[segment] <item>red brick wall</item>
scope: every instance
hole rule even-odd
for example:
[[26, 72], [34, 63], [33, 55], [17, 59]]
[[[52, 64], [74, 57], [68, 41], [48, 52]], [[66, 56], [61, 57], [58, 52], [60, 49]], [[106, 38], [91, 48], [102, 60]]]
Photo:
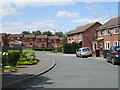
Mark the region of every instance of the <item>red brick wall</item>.
[[[92, 51], [93, 49], [93, 41], [96, 40], [97, 36], [94, 35], [97, 34], [96, 29], [101, 26], [100, 24], [96, 23], [96, 24], [84, 32], [83, 31], [83, 36], [82, 45], [83, 47], [87, 47], [91, 48]], [[87, 35], [87, 36], [86, 37], [86, 35]]]

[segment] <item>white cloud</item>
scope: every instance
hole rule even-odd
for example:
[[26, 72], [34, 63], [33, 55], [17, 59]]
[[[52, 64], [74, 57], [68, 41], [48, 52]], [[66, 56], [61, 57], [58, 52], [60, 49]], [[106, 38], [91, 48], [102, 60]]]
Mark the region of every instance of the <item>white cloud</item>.
[[73, 2], [69, 3], [61, 2], [3, 2], [5, 3], [0, 3], [0, 12], [1, 10], [0, 14], [0, 18], [2, 18], [8, 16], [12, 16], [21, 14], [23, 13], [19, 11], [29, 6], [33, 7], [37, 7], [52, 6], [64, 6], [74, 4]]
[[23, 31], [32, 31], [36, 30], [45, 31], [49, 30], [53, 32], [54, 32], [54, 29], [56, 29], [56, 31], [63, 31], [63, 32], [67, 30], [68, 32], [69, 30], [69, 28], [62, 26], [61, 26], [57, 24], [56, 25], [54, 20], [44, 20], [46, 21], [34, 22], [29, 23], [19, 22], [4, 22], [1, 24], [0, 25], [0, 30], [4, 30], [0, 32], [9, 33], [16, 33], [14, 34], [19, 33], [21, 33]]
[[82, 25], [90, 23], [97, 22], [97, 21], [103, 24], [104, 23], [108, 20], [109, 20], [109, 16], [100, 16], [102, 17], [92, 18], [90, 18], [78, 19], [70, 21], [73, 23], [77, 23]]
[[73, 12], [63, 11], [58, 11], [56, 15], [58, 17], [79, 17], [81, 15], [77, 12]]

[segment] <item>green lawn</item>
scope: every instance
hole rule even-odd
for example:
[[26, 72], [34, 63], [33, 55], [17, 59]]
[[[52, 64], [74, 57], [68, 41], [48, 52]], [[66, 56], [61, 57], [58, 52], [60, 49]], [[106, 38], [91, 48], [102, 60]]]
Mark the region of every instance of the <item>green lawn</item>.
[[[45, 53], [54, 53], [56, 52], [50, 51], [36, 51], [34, 52]], [[58, 52], [56, 53], [61, 53], [62, 54], [64, 52]]]

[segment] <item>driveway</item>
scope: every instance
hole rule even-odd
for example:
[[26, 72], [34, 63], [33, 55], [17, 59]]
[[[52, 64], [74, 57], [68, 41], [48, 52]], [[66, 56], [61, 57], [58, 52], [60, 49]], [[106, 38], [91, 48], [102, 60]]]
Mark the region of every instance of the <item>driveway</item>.
[[48, 72], [43, 75], [37, 77], [33, 79], [18, 85], [13, 88], [118, 88], [118, 66], [107, 63], [106, 62], [105, 60], [99, 60], [92, 58], [80, 58], [70, 55], [72, 56], [62, 55], [56, 55], [41, 53], [37, 53], [37, 57], [42, 58], [47, 58], [52, 59], [56, 61], [56, 65], [55, 68]]

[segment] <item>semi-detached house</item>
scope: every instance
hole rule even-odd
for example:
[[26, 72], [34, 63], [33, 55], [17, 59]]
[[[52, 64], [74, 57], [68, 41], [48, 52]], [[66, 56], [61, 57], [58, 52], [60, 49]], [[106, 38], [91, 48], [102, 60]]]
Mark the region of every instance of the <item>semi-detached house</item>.
[[108, 21], [96, 30], [98, 35], [98, 38], [94, 41], [93, 46], [94, 51], [96, 49], [104, 50], [102, 49], [107, 50], [109, 50], [111, 48], [109, 47], [116, 46], [120, 45], [120, 17], [115, 17], [117, 18], [113, 18]]
[[85, 25], [77, 27], [75, 30], [71, 31], [68, 35], [68, 43], [72, 43], [75, 42], [79, 44], [79, 47], [88, 47], [92, 49], [93, 49], [93, 41], [97, 38], [97, 34], [96, 29], [102, 25], [98, 22], [93, 22], [95, 23], [92, 23]]

